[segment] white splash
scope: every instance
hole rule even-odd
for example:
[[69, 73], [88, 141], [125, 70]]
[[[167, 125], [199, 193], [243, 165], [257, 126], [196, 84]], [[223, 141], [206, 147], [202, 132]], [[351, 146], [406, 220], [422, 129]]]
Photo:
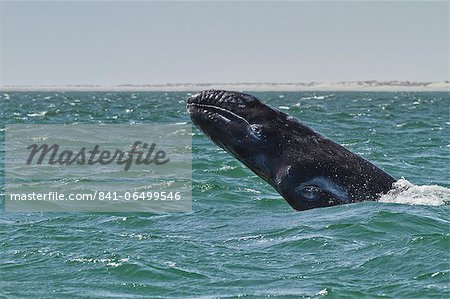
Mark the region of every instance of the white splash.
[[42, 117], [46, 115], [47, 113], [47, 111], [41, 111], [43, 112], [32, 113], [28, 113], [27, 116], [32, 117]]
[[441, 186], [435, 185], [428, 185], [418, 186], [411, 183], [407, 179], [402, 178], [393, 184], [393, 188], [386, 194], [380, 198], [379, 202], [390, 203], [395, 203], [415, 205], [428, 205], [433, 206], [446, 205], [450, 204], [450, 189]]

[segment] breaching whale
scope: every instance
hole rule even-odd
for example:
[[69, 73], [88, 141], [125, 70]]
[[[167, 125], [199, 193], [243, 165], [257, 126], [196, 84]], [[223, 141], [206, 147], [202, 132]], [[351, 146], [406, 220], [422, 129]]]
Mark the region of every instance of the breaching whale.
[[191, 96], [187, 103], [187, 108], [193, 123], [215, 143], [235, 157], [268, 183], [296, 210], [301, 210], [377, 199], [383, 194], [390, 190], [395, 179], [372, 163], [318, 133], [294, 118], [263, 103], [252, 95], [237, 92], [218, 90], [206, 90]]

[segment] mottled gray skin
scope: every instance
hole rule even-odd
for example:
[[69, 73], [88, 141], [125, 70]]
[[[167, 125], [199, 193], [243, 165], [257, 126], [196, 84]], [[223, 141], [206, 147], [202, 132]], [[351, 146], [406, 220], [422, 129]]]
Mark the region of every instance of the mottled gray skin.
[[390, 190], [395, 179], [373, 164], [336, 143], [319, 134], [287, 114], [267, 106], [251, 95], [235, 92], [215, 90], [207, 90], [191, 96], [188, 101], [187, 108], [194, 124], [219, 146], [231, 154], [275, 188], [284, 199], [296, 210], [301, 210], [378, 199], [380, 195]]

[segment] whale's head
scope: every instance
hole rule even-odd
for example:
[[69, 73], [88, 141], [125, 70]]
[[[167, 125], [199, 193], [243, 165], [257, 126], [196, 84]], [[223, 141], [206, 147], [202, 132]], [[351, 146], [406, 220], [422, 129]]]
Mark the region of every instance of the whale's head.
[[281, 143], [277, 142], [281, 137], [277, 135], [280, 133], [279, 122], [286, 117], [285, 115], [265, 105], [251, 95], [235, 92], [216, 90], [207, 90], [191, 96], [188, 100], [187, 107], [194, 124], [202, 131], [215, 143], [242, 162], [257, 174], [266, 180], [271, 182], [274, 172], [272, 165], [272, 161], [281, 150]]
[[277, 117], [277, 111], [269, 108], [254, 97], [250, 95], [234, 92], [224, 91], [208, 90], [191, 96], [188, 100], [187, 108], [195, 125], [208, 136], [217, 144], [233, 155], [238, 156], [254, 154], [260, 151], [266, 151], [266, 147], [272, 143], [270, 134], [274, 131], [271, 127], [271, 118]]
[[288, 202], [294, 209], [303, 210], [340, 204], [369, 199], [374, 199], [373, 192], [366, 192], [361, 186], [374, 178], [359, 174], [368, 167], [378, 169], [372, 164], [312, 130], [294, 118], [263, 103], [253, 96], [244, 93], [216, 90], [206, 90], [191, 96], [188, 100], [187, 109], [194, 124], [219, 146], [231, 154], [275, 188]]

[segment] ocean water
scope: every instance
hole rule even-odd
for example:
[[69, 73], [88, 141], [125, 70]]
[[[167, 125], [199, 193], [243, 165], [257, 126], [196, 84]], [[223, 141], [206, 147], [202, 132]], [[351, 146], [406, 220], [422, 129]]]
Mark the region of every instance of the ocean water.
[[[0, 298], [248, 298], [272, 297], [295, 298], [450, 298], [450, 130], [450, 93], [302, 92], [253, 92], [263, 101], [294, 116], [326, 136], [370, 160], [400, 180], [394, 190], [377, 202], [367, 202], [296, 212], [267, 184], [193, 128], [193, 211], [188, 213], [0, 213]], [[190, 122], [185, 106], [189, 92], [0, 92], [0, 123], [102, 123], [109, 124]], [[2, 141], [0, 161], [4, 166], [4, 145]], [[4, 167], [0, 167], [1, 183], [4, 184]], [[4, 141], [4, 128], [0, 138]]]

